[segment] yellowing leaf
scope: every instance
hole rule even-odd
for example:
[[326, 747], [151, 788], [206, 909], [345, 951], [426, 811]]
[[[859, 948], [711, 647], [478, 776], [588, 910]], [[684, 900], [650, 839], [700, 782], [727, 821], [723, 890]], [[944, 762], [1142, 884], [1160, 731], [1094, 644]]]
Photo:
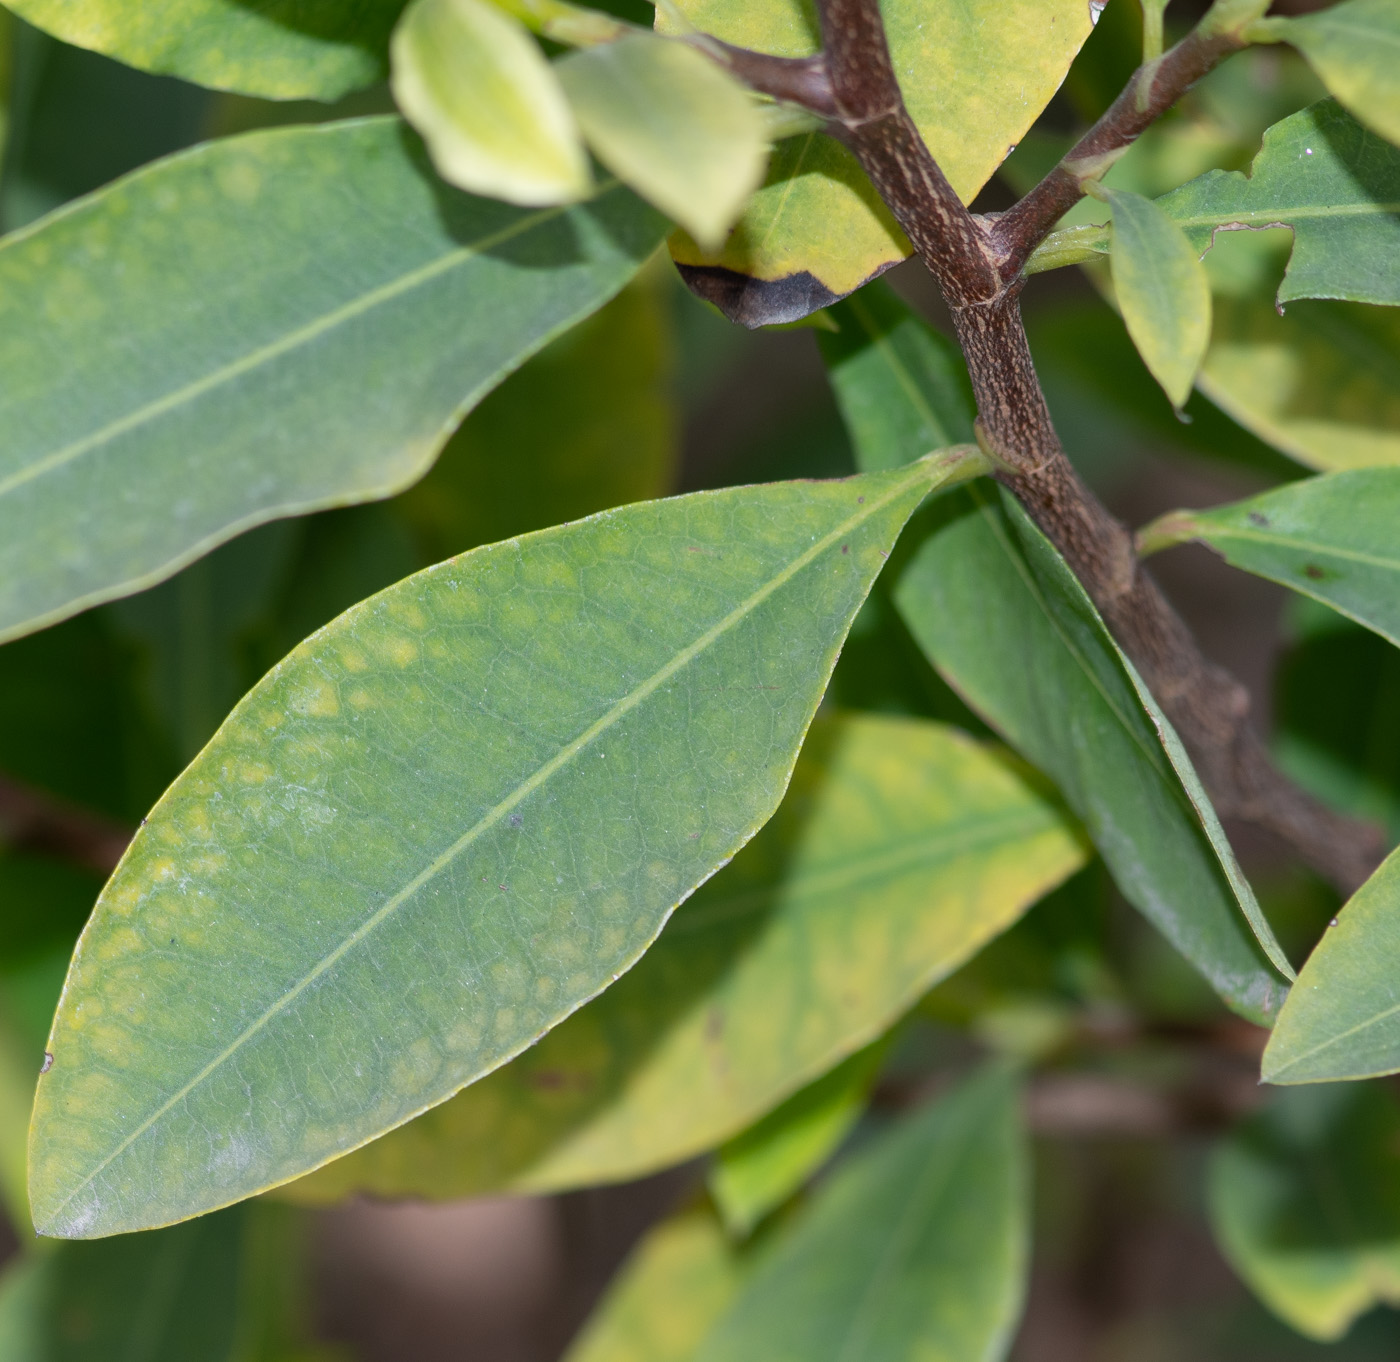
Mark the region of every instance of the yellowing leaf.
[[1345, 0], [1308, 15], [1261, 19], [1250, 26], [1246, 35], [1252, 40], [1289, 42], [1303, 53], [1333, 95], [1360, 120], [1391, 141], [1400, 143], [1400, 9], [1400, 0]]
[[675, 908], [751, 837], [776, 809], [850, 623], [908, 516], [933, 486], [985, 467], [964, 448], [890, 474], [704, 492], [625, 508], [468, 553], [413, 576], [351, 609], [306, 641], [255, 687], [152, 811], [102, 895], [78, 945], [48, 1046], [55, 1060], [39, 1084], [30, 1141], [30, 1194], [36, 1229], [68, 1237], [95, 1237], [194, 1216], [301, 1175], [420, 1113], [525, 1049], [638, 961]]
[[1127, 328], [1145, 362], [1176, 408], [1181, 408], [1189, 395], [1210, 338], [1211, 296], [1207, 273], [1182, 230], [1155, 202], [1135, 193], [1101, 187], [1096, 192], [1113, 210], [1111, 259], [1114, 291]]
[[1198, 382], [1203, 392], [1245, 427], [1307, 466], [1328, 471], [1400, 463], [1400, 309], [1329, 300], [1292, 303], [1281, 318], [1266, 296], [1233, 297], [1215, 293], [1213, 336]]
[[710, 248], [717, 246], [762, 178], [767, 148], [764, 120], [754, 99], [709, 57], [681, 42], [640, 33], [578, 52], [561, 61], [556, 69], [589, 145], [611, 171]]
[[591, 188], [591, 174], [576, 124], [555, 73], [522, 23], [485, 0], [414, 0], [395, 33], [392, 46], [394, 93], [404, 113], [424, 137], [435, 165], [446, 180], [473, 192], [524, 205], [558, 204], [582, 198]]
[[387, 1195], [460, 1196], [500, 1187], [539, 1191], [638, 1176], [718, 1145], [886, 1029], [932, 984], [949, 973], [1083, 862], [1084, 849], [1060, 812], [999, 756], [952, 729], [922, 721], [852, 714], [814, 727], [787, 797], [771, 825], [683, 908], [635, 970], [506, 1068], [418, 1120], [286, 1190], [300, 1200], [327, 1201], [358, 1190]]
[[[930, 10], [927, 0], [888, 0], [882, 7], [894, 63], [909, 111], [959, 196], [969, 202], [1049, 102], [1092, 27], [1091, 6], [1083, 0], [971, 0]], [[791, 139], [776, 148], [766, 179], [721, 250], [708, 252], [681, 235], [672, 239], [672, 253], [692, 287], [748, 326], [795, 320], [835, 300], [908, 255], [911, 248], [851, 155], [830, 138], [816, 132]], [[815, 53], [820, 42], [812, 12], [801, 0], [679, 0], [679, 11], [695, 28], [736, 44], [788, 57]]]

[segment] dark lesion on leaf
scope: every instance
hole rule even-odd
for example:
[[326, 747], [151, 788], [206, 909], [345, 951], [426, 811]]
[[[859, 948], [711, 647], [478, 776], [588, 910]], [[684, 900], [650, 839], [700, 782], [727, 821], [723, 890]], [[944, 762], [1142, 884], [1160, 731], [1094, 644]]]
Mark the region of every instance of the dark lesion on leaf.
[[700, 298], [713, 304], [731, 321], [751, 329], [796, 321], [838, 300], [837, 296], [809, 271], [800, 271], [775, 280], [764, 280], [720, 266], [698, 266], [677, 263], [677, 268], [688, 287]]

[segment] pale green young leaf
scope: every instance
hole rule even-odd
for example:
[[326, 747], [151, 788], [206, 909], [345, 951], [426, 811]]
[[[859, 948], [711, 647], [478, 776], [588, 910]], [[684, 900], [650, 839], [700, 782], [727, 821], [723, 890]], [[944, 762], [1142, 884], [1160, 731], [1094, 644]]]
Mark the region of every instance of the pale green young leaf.
[[640, 33], [571, 54], [557, 64], [557, 71], [588, 144], [606, 167], [683, 227], [707, 249], [717, 249], [748, 198], [762, 180], [767, 152], [765, 121], [756, 101], [711, 58], [683, 42]]
[[1292, 304], [1281, 318], [1267, 295], [1229, 296], [1216, 291], [1212, 342], [1197, 383], [1201, 390], [1237, 422], [1300, 462], [1324, 472], [1400, 463], [1400, 309], [1337, 301], [1305, 301]]
[[1336, 298], [1376, 304], [1400, 304], [1400, 149], [1369, 132], [1333, 100], [1304, 109], [1270, 128], [1249, 172], [1212, 170], [1155, 201], [1182, 229], [1199, 253], [1211, 248], [1219, 231], [1289, 227], [1294, 235], [1291, 258], [1278, 294], [1280, 303], [1302, 298]]
[[447, 189], [429, 171], [415, 138], [393, 117], [227, 139], [159, 163], [5, 240], [0, 252], [0, 606], [0, 639], [6, 639], [155, 582], [239, 531], [279, 516], [387, 496], [420, 478], [462, 414], [535, 350], [610, 298], [653, 252], [665, 229], [658, 215], [620, 186], [581, 208], [524, 211]]
[[1274, 580], [1329, 605], [1400, 646], [1400, 468], [1376, 468], [1339, 473], [1289, 484], [1246, 500], [1205, 511], [1175, 511], [1146, 527], [1139, 536], [1145, 551], [1198, 539], [1220, 552], [1234, 566]]
[[550, 1190], [632, 1178], [682, 1161], [727, 1140], [884, 1031], [936, 981], [945, 977], [1084, 861], [1084, 848], [1061, 812], [1004, 760], [955, 730], [919, 720], [853, 714], [814, 725], [783, 804], [768, 828], [682, 908], [635, 970], [514, 1062], [410, 1124], [286, 1189], [286, 1195], [309, 1202], [332, 1201], [358, 1191], [389, 1196], [458, 1197], [495, 1189]]
[[770, 1212], [784, 1202], [823, 1165], [859, 1120], [885, 1048], [879, 1044], [860, 1051], [799, 1092], [717, 1151], [707, 1184], [730, 1233], [745, 1236]]
[[332, 99], [382, 79], [386, 73], [389, 36], [406, 0], [360, 0], [317, 7], [313, 16], [303, 0], [160, 0], [7, 0], [6, 6], [32, 25], [68, 43], [99, 52], [142, 70], [175, 76], [203, 85], [269, 99]]
[[1197, 253], [1179, 226], [1154, 202], [1136, 193], [1100, 187], [1096, 192], [1112, 209], [1111, 263], [1114, 292], [1126, 326], [1142, 358], [1175, 407], [1180, 408], [1189, 396], [1210, 338], [1211, 296], [1208, 279]]
[[694, 1207], [671, 1217], [652, 1229], [630, 1256], [563, 1362], [691, 1362], [698, 1345], [730, 1304], [743, 1278], [744, 1266], [714, 1215], [704, 1207]]
[[413, 0], [395, 33], [392, 45], [394, 94], [404, 114], [424, 138], [436, 169], [446, 180], [471, 192], [531, 207], [576, 201], [590, 193], [592, 178], [579, 129], [555, 71], [521, 22], [486, 0]]
[[[1082, 0], [972, 0], [940, 10], [937, 22], [930, 22], [927, 0], [889, 0], [881, 7], [893, 59], [909, 111], [955, 190], [969, 202], [1048, 103], [1092, 28], [1092, 8]], [[777, 146], [764, 182], [721, 249], [711, 253], [678, 233], [671, 249], [692, 287], [747, 326], [793, 321], [831, 302], [910, 254], [911, 247], [849, 152], [823, 133], [804, 133]], [[680, 15], [695, 28], [741, 46], [790, 57], [811, 55], [820, 46], [814, 13], [802, 0], [677, 0]], [[671, 28], [663, 7], [658, 10], [658, 24]]]
[[[1054, 780], [1110, 868], [1121, 891], [1243, 1016], [1265, 1020], [1277, 1010], [1292, 970], [1268, 926], [1179, 740], [1144, 684], [1120, 651], [1072, 572], [1012, 499], [977, 490], [943, 499], [910, 528], [910, 555], [895, 571], [894, 600], [920, 647], [954, 689], [1023, 755]], [[896, 339], [919, 323], [891, 297], [878, 315], [861, 310], [867, 295], [836, 308], [842, 332], [820, 338], [861, 465], [886, 466], [914, 456], [933, 428], [957, 435], [971, 426], [971, 411], [949, 372], [959, 363], [950, 343], [927, 328], [921, 345]], [[929, 371], [910, 363], [943, 350], [942, 360]]]
[[42, 1233], [88, 1238], [185, 1219], [296, 1177], [408, 1120], [522, 1051], [637, 962], [674, 908], [748, 840], [776, 808], [846, 632], [905, 520], [933, 486], [985, 467], [964, 448], [895, 472], [828, 482], [777, 483], [643, 503], [469, 553], [411, 577], [350, 610], [298, 648], [241, 701], [215, 737], [154, 808], [101, 896], [76, 950], [48, 1046], [54, 1063], [40, 1081], [29, 1145], [31, 1209]]
[[1400, 82], [1395, 74], [1400, 68], [1400, 0], [1345, 0], [1312, 13], [1291, 17], [1280, 16], [1259, 20], [1249, 26], [1245, 35], [1252, 41], [1288, 42], [1302, 52], [1332, 94], [1358, 118], [1391, 142], [1400, 143]]
[[733, 1306], [697, 1351], [694, 1362], [902, 1362], [925, 1357], [956, 1362], [994, 1362], [1005, 1355], [1022, 1307], [1028, 1261], [1029, 1195], [1026, 1142], [1019, 1115], [1017, 1086], [1006, 1072], [994, 1068], [900, 1122], [842, 1166], [752, 1272]]
[[1394, 852], [1348, 902], [1306, 962], [1290, 997], [1280, 1013], [1264, 1055], [1262, 1073], [1267, 1083], [1294, 1084], [1370, 1077], [1400, 1071], [1400, 1006], [1395, 999], [1394, 962], [1400, 952], [1400, 852]]
[[1270, 1309], [1300, 1333], [1323, 1342], [1340, 1339], [1357, 1317], [1378, 1303], [1400, 1304], [1400, 1109], [1393, 1095], [1379, 1084], [1297, 1088], [1276, 1094], [1269, 1105], [1216, 1146], [1209, 1165], [1208, 1204], [1216, 1239], [1235, 1270]]

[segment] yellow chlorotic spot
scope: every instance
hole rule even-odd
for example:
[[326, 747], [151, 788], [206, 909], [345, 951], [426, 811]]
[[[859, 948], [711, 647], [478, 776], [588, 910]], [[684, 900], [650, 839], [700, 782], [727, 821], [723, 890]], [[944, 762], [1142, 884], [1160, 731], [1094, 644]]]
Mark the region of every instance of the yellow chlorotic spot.
[[348, 672], [355, 673], [361, 673], [370, 669], [370, 663], [366, 656], [359, 649], [347, 648], [342, 648], [340, 655], [341, 663]]
[[161, 857], [150, 861], [148, 868], [148, 876], [153, 881], [165, 881], [173, 878], [179, 873], [175, 861], [167, 857]]
[[419, 651], [415, 642], [403, 636], [387, 636], [381, 643], [380, 651], [384, 657], [398, 667], [408, 667], [418, 660]]
[[332, 718], [338, 716], [340, 709], [339, 700], [335, 687], [325, 680], [317, 680], [304, 685], [297, 694], [293, 707], [300, 713], [315, 718]]
[[364, 711], [371, 709], [375, 706], [374, 696], [368, 691], [362, 688], [357, 688], [348, 695], [348, 702], [354, 709]]
[[237, 774], [242, 783], [250, 785], [260, 785], [272, 777], [273, 772], [270, 766], [257, 762], [242, 762], [239, 767]]
[[516, 1025], [516, 1012], [515, 1008], [505, 1007], [497, 1010], [493, 1022], [495, 1029], [498, 1033], [509, 1031]]
[[421, 631], [428, 629], [428, 620], [421, 608], [416, 602], [406, 599], [394, 599], [389, 604], [388, 613], [399, 622], [409, 628]]
[[556, 990], [556, 984], [554, 980], [548, 977], [540, 977], [536, 982], [535, 990], [538, 997], [543, 1000], [552, 997]]

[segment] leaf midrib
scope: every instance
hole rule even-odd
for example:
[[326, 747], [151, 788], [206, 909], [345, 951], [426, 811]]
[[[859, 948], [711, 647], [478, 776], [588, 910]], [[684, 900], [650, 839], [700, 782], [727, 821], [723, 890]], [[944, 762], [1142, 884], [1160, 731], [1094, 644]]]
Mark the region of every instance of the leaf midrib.
[[[0, 481], [0, 498], [56, 470], [111, 441], [213, 391], [315, 340], [340, 326], [422, 286], [457, 267], [568, 212], [573, 205], [553, 206], [525, 215], [500, 230], [452, 250], [317, 317], [273, 341], [263, 345], [53, 451], [33, 460]], [[600, 187], [599, 198], [618, 187], [615, 180]]]
[[1286, 538], [1247, 528], [1209, 520], [1206, 514], [1198, 520], [1212, 531], [1203, 537], [1225, 540], [1244, 540], [1282, 549], [1294, 549], [1307, 556], [1332, 557], [1392, 572], [1400, 571], [1400, 559], [1388, 559], [1359, 551], [1299, 538]]
[[922, 481], [932, 484], [945, 462], [921, 461], [882, 495], [868, 500], [856, 512], [811, 545], [653, 675], [642, 682], [508, 794], [259, 1015], [229, 1045], [145, 1119], [49, 1212], [54, 1219], [119, 1157], [190, 1093], [224, 1064], [417, 892], [549, 779], [739, 623], [820, 555]]
[[669, 932], [672, 937], [709, 930], [757, 911], [778, 899], [788, 903], [827, 895], [879, 877], [892, 877], [914, 868], [942, 864], [957, 857], [1001, 844], [1016, 844], [1033, 836], [1064, 828], [1048, 806], [1003, 811], [954, 825], [931, 837], [927, 832], [912, 833], [866, 855], [842, 858], [805, 874], [775, 880], [748, 891], [696, 905], [696, 910], [676, 919]]

